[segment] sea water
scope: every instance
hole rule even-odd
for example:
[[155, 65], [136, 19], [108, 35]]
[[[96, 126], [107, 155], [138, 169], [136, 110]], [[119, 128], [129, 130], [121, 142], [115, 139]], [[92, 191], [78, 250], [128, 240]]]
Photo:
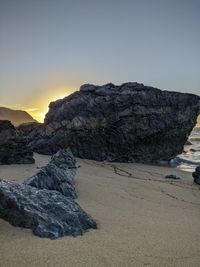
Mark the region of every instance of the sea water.
[[190, 145], [186, 145], [185, 144], [183, 153], [179, 155], [174, 159], [171, 160], [171, 166], [175, 167], [181, 170], [189, 172], [193, 172], [198, 164], [199, 166], [200, 164], [200, 127], [195, 127], [191, 133], [188, 139], [188, 141], [192, 144]]

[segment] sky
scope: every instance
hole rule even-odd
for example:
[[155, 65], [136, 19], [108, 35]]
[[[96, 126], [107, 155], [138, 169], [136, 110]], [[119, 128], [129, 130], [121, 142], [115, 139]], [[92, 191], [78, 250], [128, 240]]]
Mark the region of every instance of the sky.
[[117, 84], [130, 81], [136, 81], [163, 89], [200, 94], [200, 0], [194, 0], [52, 0], [0, 0], [0, 106], [5, 106], [13, 108], [26, 110], [37, 119], [41, 121], [48, 109], [49, 102], [61, 98], [79, 89], [80, 85], [85, 83], [102, 84], [110, 82]]

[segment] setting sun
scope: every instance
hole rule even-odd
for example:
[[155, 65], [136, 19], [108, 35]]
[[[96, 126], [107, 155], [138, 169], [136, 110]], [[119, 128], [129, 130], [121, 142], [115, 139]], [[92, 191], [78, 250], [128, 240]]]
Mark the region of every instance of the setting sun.
[[[45, 112], [33, 112], [32, 115], [30, 111], [29, 113], [39, 122], [43, 123], [45, 118], [45, 116], [48, 111], [48, 105], [47, 103], [46, 110]], [[67, 96], [68, 95], [63, 95], [65, 94], [57, 96], [56, 96], [51, 99], [50, 102], [55, 101], [59, 99], [61, 99]]]
[[36, 115], [35, 113], [34, 117], [37, 121], [43, 123], [44, 121], [44, 120], [46, 113], [39, 113]]
[[[40, 98], [35, 100], [34, 103], [34, 105], [38, 104], [37, 105], [38, 109], [28, 109], [24, 108], [24, 110], [28, 112], [35, 119], [39, 122], [43, 123], [44, 121], [45, 116], [48, 111], [48, 109], [49, 103], [57, 100], [62, 99], [75, 91], [71, 89], [67, 89], [64, 87], [60, 87], [62, 88], [53, 88], [48, 94], [43, 93]], [[37, 103], [36, 102], [37, 100]]]

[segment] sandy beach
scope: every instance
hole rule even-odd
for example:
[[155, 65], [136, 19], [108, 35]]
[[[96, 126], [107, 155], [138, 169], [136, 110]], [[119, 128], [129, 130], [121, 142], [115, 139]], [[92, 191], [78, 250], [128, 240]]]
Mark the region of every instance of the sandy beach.
[[[55, 240], [51, 240], [33, 235], [31, 230], [15, 227], [0, 218], [0, 266], [18, 266], [22, 267], [35, 266], [85, 266], [89, 267], [100, 266], [181, 266], [200, 266], [200, 187], [194, 184], [191, 173], [184, 172], [166, 167], [127, 163], [106, 163], [89, 160], [77, 159], [79, 167], [75, 180], [78, 196], [77, 201], [83, 209], [95, 219], [98, 225], [98, 230], [91, 230], [83, 235], [76, 238], [67, 236]], [[31, 165], [20, 165], [0, 166], [0, 178], [21, 182], [26, 178], [35, 173], [38, 169], [49, 161], [49, 156], [35, 154], [36, 163]], [[175, 174], [183, 179], [175, 181], [165, 179], [166, 174]]]

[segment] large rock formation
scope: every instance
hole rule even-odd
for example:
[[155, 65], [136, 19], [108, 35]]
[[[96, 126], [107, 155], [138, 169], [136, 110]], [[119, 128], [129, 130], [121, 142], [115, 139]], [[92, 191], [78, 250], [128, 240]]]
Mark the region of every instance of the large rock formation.
[[47, 237], [53, 239], [67, 235], [71, 235], [75, 236], [83, 234], [86, 231], [91, 228], [97, 228], [95, 221], [83, 211], [79, 205], [72, 199], [64, 196], [60, 193], [56, 191], [52, 191], [44, 189], [40, 190], [25, 184], [19, 184], [0, 179], [0, 218], [7, 220], [11, 224], [15, 226], [23, 227], [32, 229], [33, 233], [41, 237]]
[[30, 114], [25, 111], [19, 110], [13, 110], [9, 108], [4, 107], [0, 107], [0, 120], [7, 120], [11, 121], [11, 123], [15, 126], [17, 126], [23, 123], [30, 122], [36, 122]]
[[34, 163], [33, 153], [27, 146], [26, 141], [18, 136], [15, 128], [11, 123], [11, 122], [7, 120], [2, 120], [4, 121], [0, 121], [0, 165], [5, 164], [27, 164]]
[[109, 84], [98, 86], [88, 84], [81, 86], [80, 90], [65, 98], [51, 103], [43, 125], [32, 131], [29, 136], [29, 146], [37, 152], [45, 154], [52, 154], [61, 148], [70, 147], [74, 155], [83, 158], [98, 160], [102, 160], [128, 162], [156, 162], [162, 160], [169, 160], [173, 158], [182, 151], [188, 136], [195, 125], [197, 117], [200, 112], [200, 97], [195, 95], [160, 90], [155, 88], [136, 83], [126, 83], [119, 86]]
[[73, 182], [73, 180], [76, 174], [76, 161], [70, 149], [64, 149], [57, 152], [57, 153], [53, 155], [50, 161], [46, 166], [41, 168], [39, 172], [25, 180], [24, 183], [25, 184], [35, 187], [39, 189], [44, 189], [55, 190], [60, 192], [65, 196], [73, 198], [76, 198], [76, 193], [75, 188]]

